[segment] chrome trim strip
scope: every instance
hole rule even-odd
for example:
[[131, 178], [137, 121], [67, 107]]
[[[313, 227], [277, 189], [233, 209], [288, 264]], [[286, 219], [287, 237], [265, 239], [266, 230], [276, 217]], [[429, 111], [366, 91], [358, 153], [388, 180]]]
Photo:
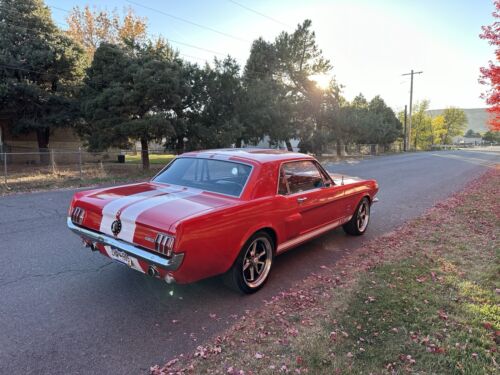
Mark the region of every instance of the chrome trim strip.
[[85, 239], [115, 248], [135, 257], [136, 257], [161, 268], [168, 271], [174, 271], [178, 269], [182, 262], [184, 257], [184, 253], [174, 253], [171, 259], [165, 259], [126, 242], [114, 238], [104, 234], [99, 233], [77, 226], [72, 222], [70, 216], [67, 219], [67, 224], [68, 228], [78, 235]]
[[323, 227], [314, 230], [299, 236], [290, 240], [284, 242], [278, 246], [277, 251], [279, 253], [283, 251], [315, 237], [348, 222], [353, 216], [348, 216], [337, 220]]

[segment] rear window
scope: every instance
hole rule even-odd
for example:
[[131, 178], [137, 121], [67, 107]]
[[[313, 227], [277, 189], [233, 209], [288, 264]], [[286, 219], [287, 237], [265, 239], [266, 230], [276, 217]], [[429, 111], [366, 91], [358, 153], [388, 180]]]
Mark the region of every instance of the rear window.
[[167, 168], [152, 180], [155, 182], [178, 185], [195, 188], [207, 191], [239, 197], [240, 196], [252, 170], [252, 166], [236, 162], [196, 158], [177, 158]]

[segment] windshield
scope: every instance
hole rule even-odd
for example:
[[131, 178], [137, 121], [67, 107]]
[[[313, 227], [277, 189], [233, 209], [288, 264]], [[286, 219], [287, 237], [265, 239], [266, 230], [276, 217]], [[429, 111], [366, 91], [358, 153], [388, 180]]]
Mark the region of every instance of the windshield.
[[252, 169], [252, 167], [245, 164], [234, 162], [209, 159], [193, 158], [177, 158], [167, 168], [153, 179], [154, 182], [164, 183], [196, 188], [202, 190], [224, 194], [239, 197], [241, 194]]

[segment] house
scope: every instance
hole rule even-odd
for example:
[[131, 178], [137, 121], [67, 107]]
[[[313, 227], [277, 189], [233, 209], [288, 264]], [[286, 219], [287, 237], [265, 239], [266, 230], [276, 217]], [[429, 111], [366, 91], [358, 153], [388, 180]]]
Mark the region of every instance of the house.
[[455, 136], [457, 137], [452, 137], [452, 143], [456, 145], [470, 146], [481, 145], [483, 142], [482, 138], [480, 137], [475, 136], [471, 137], [467, 136]]
[[[12, 119], [7, 114], [0, 114], [0, 153], [9, 153], [8, 160], [10, 163], [23, 164], [36, 164], [40, 162], [40, 158], [36, 134], [33, 132], [18, 134], [13, 134], [11, 130]], [[75, 150], [82, 146], [81, 140], [71, 128], [57, 128], [52, 131], [50, 136], [49, 149], [63, 149]]]

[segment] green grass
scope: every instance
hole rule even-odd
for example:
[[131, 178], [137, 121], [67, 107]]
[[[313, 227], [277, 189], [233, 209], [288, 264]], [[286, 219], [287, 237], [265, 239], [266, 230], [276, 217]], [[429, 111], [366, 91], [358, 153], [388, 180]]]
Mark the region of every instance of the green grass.
[[[337, 310], [331, 311], [330, 320], [324, 322], [322, 329], [314, 338], [308, 337], [298, 343], [296, 350], [302, 352], [306, 365], [313, 374], [329, 374], [348, 369], [350, 373], [378, 373], [383, 369], [397, 372], [438, 373], [494, 374], [495, 370], [493, 358], [498, 356], [490, 350], [496, 346], [492, 336], [499, 327], [498, 297], [488, 288], [473, 284], [456, 275], [443, 276], [436, 268], [436, 263], [429, 260], [411, 259], [398, 264], [387, 264], [362, 277], [359, 287], [348, 303], [348, 308], [341, 316]], [[336, 332], [337, 342], [332, 348], [331, 332]], [[427, 274], [428, 279], [422, 283], [416, 280]], [[466, 293], [464, 285], [474, 285]], [[435, 282], [430, 276], [433, 271], [436, 276]], [[492, 324], [492, 328], [485, 328], [486, 322]], [[341, 332], [350, 332], [347, 338]], [[337, 318], [337, 324], [330, 323]]]
[[[383, 370], [397, 373], [412, 372], [430, 374], [498, 374], [500, 331], [500, 297], [498, 293], [500, 286], [500, 249], [494, 232], [499, 226], [499, 220], [495, 211], [488, 203], [495, 189], [494, 184], [490, 192], [481, 194], [470, 194], [461, 205], [457, 206], [448, 221], [438, 219], [427, 224], [422, 220], [414, 226], [418, 232], [408, 243], [409, 255], [401, 261], [385, 263], [362, 275], [344, 310], [326, 307], [329, 312], [329, 317], [313, 337], [304, 336], [294, 348], [295, 353], [301, 352], [306, 365], [313, 374], [331, 374], [337, 371], [352, 373], [379, 373]], [[332, 344], [331, 332], [336, 332], [337, 340]], [[344, 336], [341, 332], [349, 332], [349, 336]]]
[[[174, 157], [175, 159], [175, 155], [154, 154], [150, 154], [149, 157], [150, 164], [161, 164], [165, 165], [169, 163]], [[141, 156], [139, 152], [138, 154], [134, 155], [126, 155], [126, 160], [125, 158], [126, 163], [130, 163], [139, 164], [141, 163]]]

